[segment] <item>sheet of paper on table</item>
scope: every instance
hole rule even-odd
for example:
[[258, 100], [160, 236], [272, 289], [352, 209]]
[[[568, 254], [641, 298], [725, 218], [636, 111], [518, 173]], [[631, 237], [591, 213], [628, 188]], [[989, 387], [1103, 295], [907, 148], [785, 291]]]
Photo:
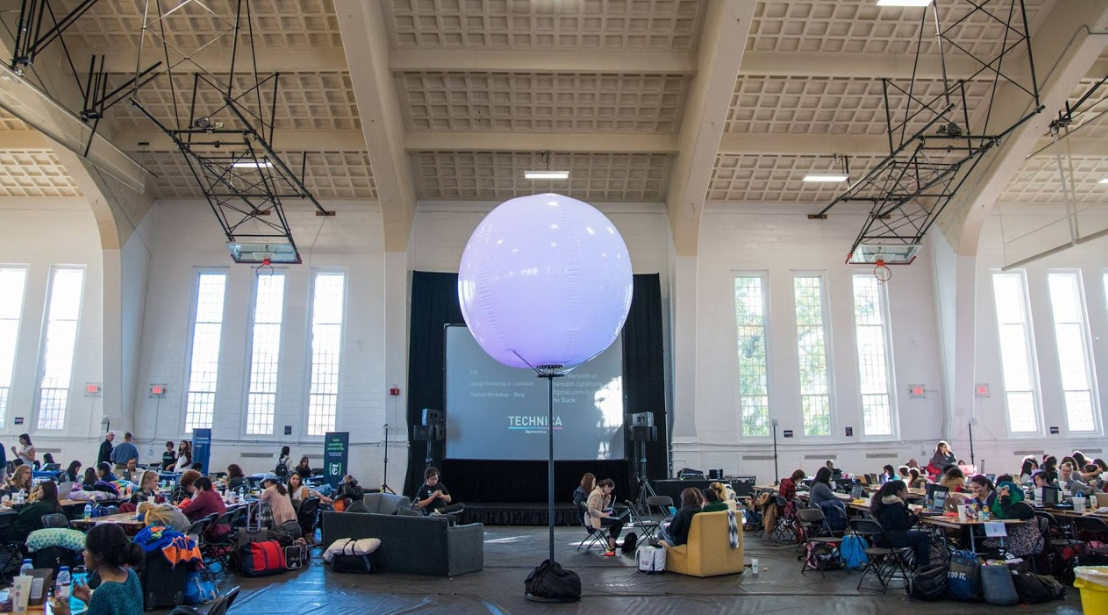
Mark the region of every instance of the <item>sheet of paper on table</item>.
[[1006, 528], [1004, 522], [984, 522], [985, 532], [987, 537], [1003, 537], [1007, 536]]

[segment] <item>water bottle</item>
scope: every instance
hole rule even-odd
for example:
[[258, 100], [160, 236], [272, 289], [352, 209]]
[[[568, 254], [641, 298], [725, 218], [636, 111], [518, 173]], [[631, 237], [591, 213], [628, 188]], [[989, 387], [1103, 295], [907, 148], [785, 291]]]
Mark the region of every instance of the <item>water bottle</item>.
[[24, 559], [22, 566], [20, 570], [20, 576], [30, 576], [33, 569], [33, 564], [31, 559]]
[[83, 512], [83, 519], [86, 521], [90, 520], [92, 516], [92, 511], [93, 511], [91, 503], [86, 503]]
[[244, 487], [240, 486], [238, 490], [238, 494], [237, 503], [241, 503], [245, 501], [244, 497], [245, 493], [244, 491]]
[[71, 578], [68, 566], [62, 566], [57, 577], [55, 587], [55, 591], [54, 595], [56, 600], [68, 600], [71, 595]]

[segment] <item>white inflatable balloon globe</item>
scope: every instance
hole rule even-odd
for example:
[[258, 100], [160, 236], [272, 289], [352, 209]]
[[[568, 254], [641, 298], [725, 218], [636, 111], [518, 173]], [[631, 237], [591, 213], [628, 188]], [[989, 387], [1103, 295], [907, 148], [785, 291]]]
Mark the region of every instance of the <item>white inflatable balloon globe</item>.
[[622, 237], [608, 218], [587, 203], [561, 195], [548, 193], [516, 198], [502, 203], [485, 217], [468, 240], [460, 265], [458, 289], [462, 312], [469, 329], [481, 347], [499, 363], [519, 368], [559, 365], [569, 368], [583, 363], [611, 346], [623, 327], [632, 299], [632, 266]]

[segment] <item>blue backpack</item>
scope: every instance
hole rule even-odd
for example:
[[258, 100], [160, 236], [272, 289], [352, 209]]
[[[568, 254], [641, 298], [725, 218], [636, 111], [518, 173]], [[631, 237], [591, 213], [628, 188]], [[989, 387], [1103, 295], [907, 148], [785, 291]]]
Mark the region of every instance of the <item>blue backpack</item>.
[[826, 528], [833, 532], [845, 531], [848, 525], [848, 520], [844, 504], [840, 501], [836, 500], [822, 501], [819, 506], [825, 517], [824, 522]]
[[951, 554], [948, 571], [947, 593], [952, 598], [964, 601], [980, 601], [982, 588], [981, 577], [981, 567], [975, 553], [971, 551], [956, 551]]
[[855, 535], [848, 535], [843, 538], [840, 548], [840, 556], [844, 564], [847, 569], [856, 570], [864, 568], [869, 561], [865, 551], [867, 544], [863, 537]]

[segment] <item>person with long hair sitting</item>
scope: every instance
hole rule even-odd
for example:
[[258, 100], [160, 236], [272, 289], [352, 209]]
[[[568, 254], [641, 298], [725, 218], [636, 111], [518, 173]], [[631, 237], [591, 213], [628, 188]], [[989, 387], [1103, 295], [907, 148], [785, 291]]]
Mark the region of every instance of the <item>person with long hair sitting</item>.
[[591, 527], [598, 530], [605, 526], [609, 531], [609, 542], [606, 556], [611, 556], [615, 554], [616, 544], [623, 527], [623, 522], [608, 512], [611, 508], [612, 498], [611, 494], [614, 487], [614, 480], [607, 478], [599, 481], [589, 496], [586, 503], [587, 513], [587, 521]]
[[62, 512], [58, 497], [57, 485], [53, 481], [47, 480], [35, 487], [30, 497], [31, 502], [22, 508], [18, 513], [13, 523], [11, 536], [18, 542], [24, 542], [31, 532], [43, 528], [42, 519], [43, 515]]
[[176, 507], [170, 504], [151, 504], [142, 501], [138, 506], [137, 512], [142, 515], [146, 527], [162, 526], [171, 528], [179, 533], [186, 534], [193, 523]]
[[702, 494], [698, 488], [685, 488], [681, 493], [681, 507], [674, 516], [671, 522], [660, 526], [660, 534], [665, 541], [672, 546], [687, 544], [693, 516], [701, 512], [703, 508]]
[[[142, 615], [144, 602], [142, 588], [136, 570], [145, 560], [143, 549], [129, 540], [120, 525], [109, 523], [94, 525], [87, 534], [84, 555], [84, 563], [89, 573], [99, 577], [101, 583], [94, 592], [85, 584], [73, 585], [72, 595], [88, 605], [87, 615]], [[52, 601], [52, 609], [55, 615], [70, 615], [69, 599]]]
[[130, 503], [136, 505], [149, 499], [157, 496], [159, 477], [158, 472], [148, 470], [143, 472], [139, 481], [138, 487], [130, 499]]
[[929, 538], [926, 532], [914, 529], [919, 519], [918, 515], [909, 512], [907, 505], [908, 487], [903, 481], [895, 480], [884, 484], [872, 500], [871, 512], [882, 528], [883, 536], [879, 537], [881, 542], [888, 543], [877, 545], [895, 548], [913, 548], [915, 555], [915, 564], [917, 568], [929, 565]]
[[596, 477], [591, 473], [585, 473], [573, 494], [573, 500], [575, 505], [579, 507], [587, 503], [588, 498], [596, 486]]
[[263, 481], [264, 490], [260, 496], [260, 500], [269, 506], [272, 513], [274, 526], [279, 526], [289, 521], [294, 521], [298, 518], [289, 496], [288, 491], [275, 474], [267, 474]]

